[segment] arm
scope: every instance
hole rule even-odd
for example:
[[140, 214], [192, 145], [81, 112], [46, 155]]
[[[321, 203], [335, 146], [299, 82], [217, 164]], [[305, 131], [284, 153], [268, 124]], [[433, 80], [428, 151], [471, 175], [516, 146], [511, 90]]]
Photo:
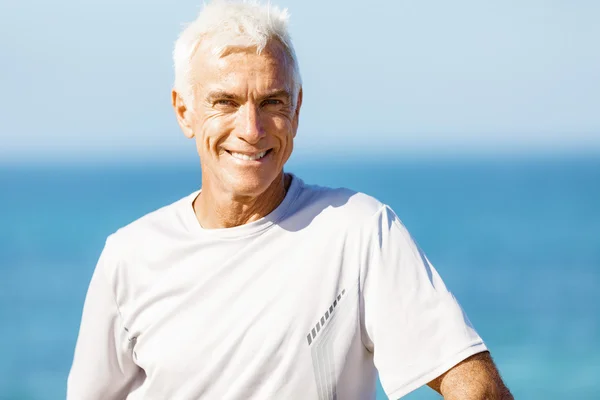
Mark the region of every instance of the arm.
[[125, 398], [138, 378], [142, 378], [141, 370], [134, 362], [131, 356], [132, 351], [128, 337], [128, 333], [122, 323], [121, 317], [114, 296], [113, 288], [107, 275], [107, 268], [114, 266], [115, 261], [109, 251], [107, 243], [93, 274], [85, 300], [79, 334], [75, 350], [73, 362], [68, 379], [67, 388], [67, 400], [113, 400]]
[[431, 388], [443, 395], [444, 399], [449, 400], [514, 400], [514, 398], [503, 382], [497, 369], [488, 351], [476, 354], [464, 360], [437, 378], [428, 383]]
[[[440, 276], [390, 208], [384, 208], [376, 215], [375, 228], [364, 230], [364, 239], [368, 244], [361, 270], [361, 286], [362, 300], [361, 325], [363, 343], [367, 349], [373, 352], [375, 366], [378, 370], [381, 383], [388, 396], [397, 399], [430, 382], [450, 399], [470, 400], [459, 395], [451, 398], [455, 391], [452, 387], [452, 376], [463, 369], [454, 366], [463, 365], [471, 367], [472, 363], [460, 364], [472, 356], [486, 352], [487, 348], [453, 295], [447, 289]], [[444, 379], [435, 378], [445, 374]], [[453, 374], [446, 372], [454, 369]]]

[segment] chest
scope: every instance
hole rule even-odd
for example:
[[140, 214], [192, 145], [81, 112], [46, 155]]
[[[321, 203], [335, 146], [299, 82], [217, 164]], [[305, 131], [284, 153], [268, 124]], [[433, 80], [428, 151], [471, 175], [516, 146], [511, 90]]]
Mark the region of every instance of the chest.
[[[144, 290], [139, 290], [123, 308], [124, 319], [135, 341], [135, 360], [151, 379], [160, 380], [163, 387], [174, 384], [193, 371], [195, 383], [204, 382], [213, 389], [222, 382], [223, 387], [230, 385], [232, 380], [251, 386], [262, 383], [261, 372], [269, 375], [269, 381], [301, 379], [303, 373], [312, 376], [311, 345], [342, 306], [346, 315], [356, 315], [357, 300], [347, 300], [347, 293], [356, 289], [357, 269], [343, 238], [332, 238], [328, 243], [323, 241], [302, 243], [297, 240], [281, 240], [266, 235], [253, 241], [242, 243], [238, 246], [215, 244], [195, 251], [181, 252], [184, 256], [178, 257], [171, 255], [168, 260], [169, 268], [157, 273]], [[255, 372], [244, 380], [240, 380], [240, 374], [249, 370]], [[307, 365], [306, 372], [297, 366], [302, 364]]]

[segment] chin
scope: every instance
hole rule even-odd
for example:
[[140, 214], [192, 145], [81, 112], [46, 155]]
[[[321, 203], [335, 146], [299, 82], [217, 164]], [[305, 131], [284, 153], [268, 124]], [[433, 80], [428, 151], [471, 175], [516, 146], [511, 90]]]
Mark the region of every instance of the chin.
[[228, 180], [230, 190], [236, 195], [247, 196], [257, 196], [263, 193], [268, 189], [280, 173], [272, 172], [267, 174], [242, 174], [230, 176]]

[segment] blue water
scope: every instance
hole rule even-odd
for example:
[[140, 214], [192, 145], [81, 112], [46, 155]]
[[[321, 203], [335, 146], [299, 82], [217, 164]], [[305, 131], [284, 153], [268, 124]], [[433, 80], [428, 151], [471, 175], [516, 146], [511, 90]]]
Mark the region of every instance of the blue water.
[[[600, 399], [600, 158], [579, 159], [418, 162], [372, 162], [350, 163], [297, 162], [288, 168], [310, 183], [349, 187], [372, 194], [394, 208], [458, 298], [489, 347], [508, 385], [518, 399]], [[121, 226], [196, 189], [201, 184], [196, 164], [185, 166], [148, 165], [113, 167], [0, 167], [0, 399], [64, 399], [66, 378], [69, 370], [87, 284], [106, 236]], [[413, 400], [440, 398], [426, 387], [406, 397]]]

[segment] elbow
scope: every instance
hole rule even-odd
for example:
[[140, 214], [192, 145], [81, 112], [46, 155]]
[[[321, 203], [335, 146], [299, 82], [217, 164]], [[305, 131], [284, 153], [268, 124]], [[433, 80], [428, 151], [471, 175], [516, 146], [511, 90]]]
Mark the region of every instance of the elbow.
[[463, 387], [462, 390], [455, 390], [450, 393], [442, 393], [444, 400], [515, 400], [509, 389], [501, 382], [490, 382], [485, 385]]
[[500, 390], [500, 394], [498, 398], [501, 400], [514, 400], [514, 398], [509, 389], [503, 384], [500, 386], [502, 386]]
[[485, 397], [481, 397], [478, 399], [485, 400], [514, 400], [514, 398], [510, 391], [504, 384], [502, 381], [497, 381], [490, 384], [488, 391]]

